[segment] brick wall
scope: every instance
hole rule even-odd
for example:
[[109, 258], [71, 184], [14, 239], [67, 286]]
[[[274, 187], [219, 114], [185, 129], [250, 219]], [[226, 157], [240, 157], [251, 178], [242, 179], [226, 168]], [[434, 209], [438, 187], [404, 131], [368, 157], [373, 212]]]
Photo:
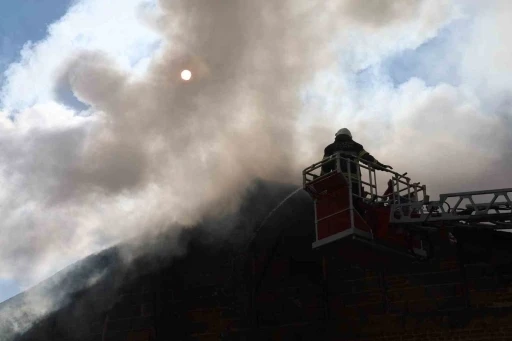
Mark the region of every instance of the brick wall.
[[[384, 272], [359, 268], [349, 264], [350, 260], [334, 255], [326, 256], [285, 240], [274, 255], [269, 249], [257, 257], [255, 267], [245, 264], [246, 277], [239, 275], [238, 283], [230, 283], [233, 269], [227, 254], [221, 257], [188, 256], [165, 270], [140, 279], [124, 289], [115, 306], [110, 309], [102, 338], [90, 338], [96, 340], [286, 340], [402, 340], [406, 341], [453, 340], [512, 340], [512, 271], [508, 265], [468, 264], [461, 266], [454, 256], [436, 264]], [[261, 283], [252, 297], [255, 284], [259, 279]]]
[[[231, 254], [219, 252], [207, 253], [191, 250], [186, 256], [157, 271], [125, 281], [113, 304], [89, 323], [90, 332], [87, 338], [75, 339], [91, 341], [246, 340], [365, 340], [371, 341], [400, 340], [408, 341], [461, 340], [512, 340], [512, 270], [509, 263], [482, 264], [474, 263], [461, 266], [454, 255], [436, 264], [412, 266], [385, 272], [360, 268], [351, 264], [351, 259], [312, 250], [309, 237], [298, 235], [286, 236], [256, 255], [254, 266], [250, 260], [238, 268], [233, 267]], [[62, 318], [74, 311], [72, 307], [59, 312], [46, 323], [47, 338], [26, 338], [36, 340], [76, 340], [66, 336], [80, 321]], [[95, 300], [106, 300], [102, 295], [94, 295]]]

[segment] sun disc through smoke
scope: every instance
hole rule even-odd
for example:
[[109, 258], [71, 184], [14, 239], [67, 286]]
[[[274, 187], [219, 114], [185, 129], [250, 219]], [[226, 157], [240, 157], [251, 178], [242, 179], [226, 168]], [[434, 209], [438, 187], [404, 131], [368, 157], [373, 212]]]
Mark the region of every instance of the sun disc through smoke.
[[190, 80], [192, 75], [191, 71], [186, 69], [181, 72], [181, 78], [186, 81]]

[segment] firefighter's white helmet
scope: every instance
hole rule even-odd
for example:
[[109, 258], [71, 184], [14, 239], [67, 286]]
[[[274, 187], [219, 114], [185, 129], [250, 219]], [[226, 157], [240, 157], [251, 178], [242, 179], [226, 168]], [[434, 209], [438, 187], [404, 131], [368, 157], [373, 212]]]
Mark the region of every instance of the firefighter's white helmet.
[[352, 135], [350, 131], [346, 128], [343, 128], [339, 130], [335, 135], [336, 137], [340, 135], [346, 135], [352, 137]]

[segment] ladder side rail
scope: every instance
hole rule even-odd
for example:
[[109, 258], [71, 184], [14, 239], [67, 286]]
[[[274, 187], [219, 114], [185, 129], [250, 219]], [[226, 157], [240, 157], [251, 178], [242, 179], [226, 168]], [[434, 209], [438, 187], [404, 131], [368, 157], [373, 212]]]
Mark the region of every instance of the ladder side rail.
[[[457, 202], [452, 208], [449, 213], [456, 215], [460, 205], [463, 200], [466, 199], [471, 203], [466, 205], [466, 208], [473, 208], [476, 214], [489, 214], [489, 211], [494, 204], [498, 197], [503, 196], [506, 198], [508, 205], [512, 208], [511, 202], [509, 198], [507, 193], [512, 191], [511, 189], [502, 189], [498, 190], [487, 190], [468, 192], [455, 193], [445, 194], [440, 194], [440, 202], [445, 203], [447, 199], [454, 198], [458, 198]], [[476, 204], [473, 199], [473, 195], [494, 195], [491, 201], [487, 203], [480, 203]], [[444, 209], [441, 205], [441, 209], [444, 214]]]
[[[453, 221], [476, 221], [487, 220], [488, 223], [494, 223], [494, 220], [511, 220], [511, 213], [506, 213], [490, 214], [482, 216], [483, 215], [455, 215], [451, 213], [443, 213], [434, 216], [432, 215], [428, 217], [428, 222]], [[398, 219], [392, 216], [390, 222], [395, 223], [417, 223], [426, 221], [426, 217], [421, 216], [419, 217], [410, 217], [404, 215]]]
[[450, 213], [451, 214], [442, 214], [439, 216], [433, 217], [428, 221], [453, 220], [464, 221], [464, 220], [468, 221], [477, 220], [483, 220], [488, 219], [489, 223], [495, 219], [508, 219], [508, 221], [511, 217], [510, 213], [502, 213], [483, 215], [485, 216], [479, 215], [454, 215]]
[[[507, 209], [505, 210], [510, 210], [509, 206], [508, 208], [508, 203], [505, 201], [497, 201], [493, 203], [489, 209], [495, 209], [497, 208], [502, 210]], [[484, 210], [485, 208], [488, 204], [477, 203], [477, 207], [478, 205], [481, 210]], [[499, 199], [499, 196], [498, 197]]]
[[512, 188], [508, 188], [504, 189], [498, 189], [484, 190], [467, 192], [451, 193], [447, 193], [439, 195], [441, 199], [451, 197], [463, 196], [472, 195], [482, 195], [487, 194], [502, 193], [506, 194], [507, 193], [512, 192]]

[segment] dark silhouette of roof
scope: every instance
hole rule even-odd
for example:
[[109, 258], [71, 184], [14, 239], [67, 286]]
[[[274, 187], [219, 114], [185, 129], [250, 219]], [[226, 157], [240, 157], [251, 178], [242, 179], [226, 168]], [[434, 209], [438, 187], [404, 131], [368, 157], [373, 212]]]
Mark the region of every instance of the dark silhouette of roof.
[[[408, 316], [415, 319], [424, 319], [428, 316], [450, 316], [448, 324], [461, 323], [457, 314], [457, 323], [453, 322], [453, 311], [462, 311], [469, 316], [478, 316], [477, 308], [468, 306], [469, 293], [459, 288], [491, 284], [488, 278], [478, 285], [470, 281], [472, 272], [480, 271], [477, 266], [461, 268], [460, 260], [466, 264], [490, 264], [495, 291], [509, 286], [512, 277], [511, 234], [503, 232], [463, 231], [456, 235], [459, 247], [446, 253], [447, 263], [441, 260], [427, 264], [411, 264], [407, 267], [397, 261], [397, 268], [365, 270], [355, 265], [354, 259], [337, 254], [342, 245], [327, 252], [312, 250], [314, 217], [312, 201], [305, 192], [299, 191], [270, 216], [268, 215], [282, 199], [295, 190], [296, 186], [258, 181], [248, 191], [238, 212], [229, 216], [205, 221], [195, 228], [173, 229], [143, 240], [144, 250], [130, 263], [123, 262], [123, 252], [130, 252], [130, 242], [89, 257], [71, 266], [30, 290], [0, 304], [0, 330], [15, 340], [111, 340], [145, 339], [140, 333], [148, 332], [147, 340], [187, 339], [193, 335], [198, 339], [215, 339], [230, 336], [234, 339], [282, 339], [271, 336], [279, 331], [284, 339], [309, 339], [342, 334], [345, 339], [356, 338], [371, 330], [366, 323], [372, 318], [384, 322], [388, 316]], [[14, 337], [15, 319], [12, 312], [24, 307], [30, 311], [31, 298], [39, 295], [50, 297], [59, 303], [25, 332]], [[394, 302], [393, 296], [386, 292], [395, 285], [403, 285], [403, 291], [411, 287], [424, 292], [410, 297], [421, 309], [417, 311]], [[439, 301], [422, 297], [432, 286], [450, 296], [435, 308], [420, 305]], [[339, 329], [339, 319], [345, 319], [346, 328]], [[405, 284], [394, 278], [409, 278]]]

